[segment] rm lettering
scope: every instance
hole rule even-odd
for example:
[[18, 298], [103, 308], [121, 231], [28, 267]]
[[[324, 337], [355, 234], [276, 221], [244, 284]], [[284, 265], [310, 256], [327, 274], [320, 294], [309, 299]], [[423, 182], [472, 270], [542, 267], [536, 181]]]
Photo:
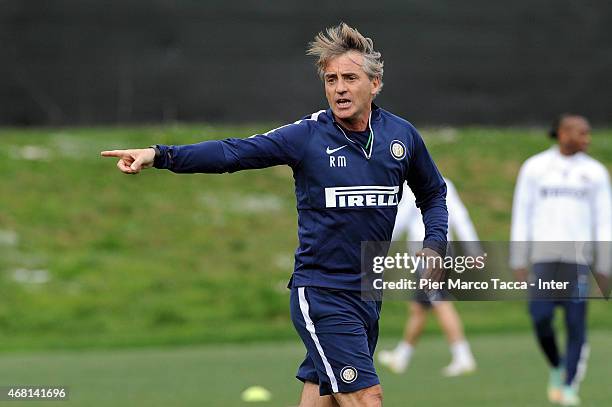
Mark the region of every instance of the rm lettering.
[[345, 156], [341, 156], [335, 157], [336, 156], [331, 156], [329, 157], [330, 161], [330, 167], [346, 167], [347, 161]]

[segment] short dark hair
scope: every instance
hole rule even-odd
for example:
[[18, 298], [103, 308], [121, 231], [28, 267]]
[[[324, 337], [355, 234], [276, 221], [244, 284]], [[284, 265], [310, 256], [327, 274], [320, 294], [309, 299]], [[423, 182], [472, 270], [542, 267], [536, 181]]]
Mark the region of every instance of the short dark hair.
[[549, 137], [553, 138], [554, 139], [558, 139], [558, 131], [564, 120], [571, 117], [582, 117], [581, 115], [573, 113], [569, 113], [568, 112], [560, 114], [556, 117], [552, 123], [550, 130], [548, 132]]

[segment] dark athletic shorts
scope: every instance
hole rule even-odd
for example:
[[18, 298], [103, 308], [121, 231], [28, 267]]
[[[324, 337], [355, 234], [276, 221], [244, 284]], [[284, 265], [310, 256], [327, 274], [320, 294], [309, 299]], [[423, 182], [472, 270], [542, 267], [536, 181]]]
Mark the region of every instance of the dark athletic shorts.
[[382, 303], [375, 301], [363, 301], [360, 292], [312, 287], [292, 287], [290, 300], [292, 321], [307, 350], [306, 356], [298, 370], [296, 377], [303, 382], [308, 381], [319, 385], [321, 395], [352, 392], [379, 384], [379, 380], [374, 367], [373, 357], [378, 337], [378, 322]]

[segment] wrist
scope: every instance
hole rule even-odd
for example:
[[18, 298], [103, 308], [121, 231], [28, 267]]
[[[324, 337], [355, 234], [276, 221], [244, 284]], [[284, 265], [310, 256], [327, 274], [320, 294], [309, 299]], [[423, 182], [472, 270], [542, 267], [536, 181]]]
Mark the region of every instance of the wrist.
[[154, 158], [157, 158], [161, 156], [161, 152], [157, 144], [147, 147], [154, 150], [155, 154]]

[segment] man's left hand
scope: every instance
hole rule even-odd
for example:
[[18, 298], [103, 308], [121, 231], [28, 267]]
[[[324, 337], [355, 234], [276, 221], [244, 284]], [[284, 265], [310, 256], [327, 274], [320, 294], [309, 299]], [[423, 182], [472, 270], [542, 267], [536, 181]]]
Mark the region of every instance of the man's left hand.
[[440, 254], [434, 250], [429, 248], [424, 248], [415, 254], [418, 256], [424, 258], [424, 262], [425, 266], [424, 271], [421, 276], [421, 278], [429, 280], [433, 282], [439, 282], [443, 280], [445, 276], [445, 271], [443, 267], [443, 260]]

